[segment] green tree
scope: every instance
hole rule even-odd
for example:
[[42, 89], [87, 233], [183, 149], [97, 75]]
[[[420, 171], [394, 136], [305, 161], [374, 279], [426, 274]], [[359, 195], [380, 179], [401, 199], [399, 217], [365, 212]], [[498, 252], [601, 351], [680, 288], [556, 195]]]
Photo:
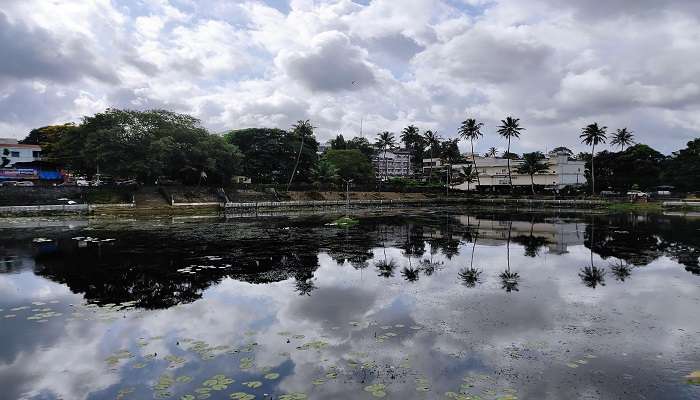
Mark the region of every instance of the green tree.
[[300, 145], [296, 161], [292, 170], [289, 181], [287, 185], [287, 191], [288, 191], [293, 181], [297, 171], [304, 147], [304, 142], [307, 137], [313, 137], [314, 133], [313, 131], [315, 127], [312, 126], [309, 120], [300, 120], [292, 126], [294, 134], [300, 137]]
[[475, 171], [474, 167], [471, 165], [467, 165], [462, 167], [462, 169], [459, 173], [462, 180], [468, 184], [468, 192], [470, 189], [470, 185], [476, 180], [478, 175]]
[[376, 149], [372, 145], [366, 138], [362, 137], [355, 137], [347, 142], [347, 148], [348, 150], [352, 149], [356, 149], [360, 151], [367, 159], [371, 161], [376, 153]]
[[412, 124], [403, 129], [400, 138], [406, 147], [411, 153], [411, 158], [412, 170], [415, 172], [419, 171], [422, 167], [422, 161], [426, 145], [425, 146], [425, 141], [418, 128]]
[[451, 164], [461, 163], [465, 161], [464, 157], [460, 153], [458, 145], [459, 138], [455, 138], [453, 139], [448, 139], [442, 142], [441, 147], [440, 154], [442, 159]]
[[566, 147], [561, 146], [553, 149], [549, 152], [550, 155], [554, 155], [561, 152], [566, 153], [569, 157], [573, 156], [573, 151]]
[[606, 142], [607, 137], [606, 132], [607, 127], [603, 126], [599, 126], [597, 122], [592, 124], [591, 124], [582, 129], [580, 136], [582, 143], [591, 146], [591, 173], [592, 191], [592, 195], [595, 195], [595, 167], [594, 163], [595, 157], [595, 146]]
[[339, 178], [338, 169], [332, 162], [325, 158], [319, 161], [316, 166], [312, 171], [315, 181], [319, 183], [322, 189], [326, 185], [334, 184]]
[[387, 150], [392, 149], [396, 146], [396, 142], [394, 134], [387, 131], [385, 131], [378, 134], [376, 139], [375, 144], [378, 148], [383, 150], [384, 158], [384, 165], [385, 169], [384, 180], [388, 180], [388, 163], [386, 158]]
[[697, 191], [700, 187], [700, 137], [688, 142], [686, 148], [680, 150], [673, 153], [671, 157], [667, 160], [664, 166], [662, 176], [664, 184], [670, 184], [681, 190], [690, 191]]
[[435, 156], [435, 151], [440, 151], [441, 143], [441, 137], [436, 133], [431, 130], [427, 130], [423, 135], [425, 142], [430, 149], [430, 157], [431, 161], [429, 167], [429, 176], [428, 181], [430, 182], [432, 179], [432, 172], [433, 160]]
[[342, 134], [338, 134], [335, 139], [334, 139], [330, 141], [331, 149], [339, 150], [343, 150], [347, 149], [347, 144]]
[[324, 155], [323, 160], [326, 160], [334, 166], [337, 170], [339, 177], [345, 180], [351, 179], [357, 183], [368, 183], [373, 181], [374, 177], [374, 171], [370, 161], [359, 149], [341, 150], [334, 150], [330, 149]]
[[540, 152], [524, 153], [521, 165], [517, 168], [517, 172], [522, 174], [526, 174], [530, 176], [531, 180], [531, 186], [532, 194], [535, 195], [534, 182], [534, 176], [535, 174], [548, 171], [549, 167], [547, 163], [543, 162], [545, 156]]
[[[498, 132], [502, 137], [507, 138], [508, 142], [507, 149], [507, 153], [510, 153], [510, 146], [512, 138], [519, 138], [521, 132], [526, 129], [519, 125], [519, 119], [508, 116], [505, 120], [501, 120], [501, 124], [498, 128]], [[512, 182], [512, 178], [510, 164], [510, 158], [507, 157], [507, 166], [508, 170], [509, 182], [511, 193], [513, 188]]]
[[626, 127], [621, 129], [617, 129], [617, 132], [612, 135], [611, 145], [620, 147], [621, 151], [624, 151], [625, 147], [628, 147], [634, 144], [634, 135], [632, 131], [629, 131]]
[[463, 121], [459, 129], [459, 133], [462, 138], [470, 141], [471, 148], [472, 160], [474, 166], [477, 179], [478, 185], [480, 185], [480, 180], [478, 172], [478, 166], [477, 166], [474, 154], [474, 142], [484, 136], [481, 130], [484, 124], [475, 120], [477, 119], [470, 118], [464, 121]]
[[486, 157], [496, 157], [498, 152], [496, 148], [491, 146], [485, 154]]

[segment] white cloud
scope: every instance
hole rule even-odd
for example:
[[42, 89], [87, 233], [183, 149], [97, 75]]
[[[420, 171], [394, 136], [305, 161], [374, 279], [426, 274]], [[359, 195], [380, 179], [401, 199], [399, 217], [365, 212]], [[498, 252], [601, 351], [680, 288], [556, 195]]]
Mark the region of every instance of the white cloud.
[[[213, 131], [258, 125], [286, 127], [297, 119], [312, 119], [322, 140], [341, 132], [351, 136], [358, 133], [362, 119], [366, 136], [385, 129], [397, 131], [411, 122], [454, 138], [458, 123], [469, 115], [486, 121], [486, 135], [477, 148], [502, 145], [494, 129], [500, 119], [508, 115], [519, 117], [528, 130], [513, 150], [526, 151], [560, 144], [577, 148], [579, 126], [594, 120], [615, 128], [622, 123], [635, 131], [638, 140], [670, 153], [699, 133], [700, 86], [696, 81], [700, 71], [700, 32], [698, 3], [690, 0], [644, 1], [617, 0], [588, 2], [540, 0], [472, 0], [459, 2], [442, 0], [372, 1], [365, 5], [349, 0], [273, 2], [208, 0], [200, 2], [178, 0], [57, 2], [9, 0], [0, 5], [6, 37], [21, 37], [21, 46], [7, 39], [1, 48], [20, 68], [0, 67], [0, 125], [5, 129], [3, 136], [24, 136], [31, 127], [73, 119], [104, 106], [145, 108], [166, 107], [196, 115]], [[32, 110], [31, 115], [6, 102], [10, 95]], [[56, 57], [49, 57], [50, 49], [57, 49]], [[30, 86], [34, 94], [22, 93]]]

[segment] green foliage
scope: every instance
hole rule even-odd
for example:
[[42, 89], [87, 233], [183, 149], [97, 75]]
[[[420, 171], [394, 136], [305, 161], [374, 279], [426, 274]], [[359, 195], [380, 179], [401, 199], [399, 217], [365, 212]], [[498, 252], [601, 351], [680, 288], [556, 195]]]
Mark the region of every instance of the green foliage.
[[426, 146], [425, 140], [419, 131], [418, 126], [410, 125], [403, 129], [400, 137], [406, 149], [410, 151], [411, 155], [411, 163], [413, 172], [422, 170], [422, 163]]
[[634, 144], [634, 135], [632, 131], [629, 131], [627, 128], [617, 129], [617, 132], [613, 134], [613, 140], [611, 141], [611, 145], [620, 147], [621, 151], [624, 151], [625, 147], [628, 147]]
[[[626, 191], [631, 189], [635, 185], [644, 190], [661, 184], [661, 174], [666, 157], [657, 151], [644, 144], [637, 144], [622, 152], [614, 152], [604, 151], [597, 153], [594, 159], [596, 174], [596, 180], [598, 187], [605, 190]], [[590, 160], [586, 165], [586, 176], [590, 181]]]
[[238, 172], [241, 156], [237, 148], [218, 136], [210, 135], [200, 124], [199, 120], [190, 116], [163, 110], [135, 111], [129, 110], [108, 109], [104, 112], [83, 118], [82, 124], [75, 127], [67, 126], [60, 130], [60, 138], [52, 145], [49, 159], [60, 162], [73, 171], [89, 174], [99, 172], [125, 178], [135, 178], [145, 182], [152, 182], [159, 176], [165, 176], [189, 183], [197, 182], [201, 172], [207, 173], [209, 183], [229, 182], [231, 176]]
[[[243, 155], [242, 174], [251, 178], [254, 183], [286, 183], [294, 166], [301, 143], [301, 138], [299, 134], [278, 129], [264, 128], [251, 128], [231, 131], [223, 135], [228, 142], [238, 147]], [[313, 180], [312, 171], [317, 161], [318, 143], [314, 137], [304, 137], [304, 146], [302, 150], [295, 181], [309, 182]]]
[[346, 150], [331, 150], [326, 152], [323, 158], [334, 166], [337, 170], [338, 176], [343, 179], [353, 179], [355, 183], [368, 183], [374, 181], [374, 171], [371, 162], [363, 153], [356, 149]]
[[314, 179], [314, 182], [318, 182], [321, 186], [335, 183], [339, 177], [338, 170], [332, 162], [325, 158], [318, 162], [312, 171], [312, 175]]
[[465, 162], [465, 158], [462, 156], [458, 147], [459, 138], [445, 140], [441, 145], [440, 154], [442, 159], [452, 164], [461, 163]]
[[531, 186], [532, 194], [535, 194], [534, 185], [534, 176], [535, 174], [547, 171], [549, 168], [547, 163], [543, 162], [545, 156], [540, 152], [524, 153], [521, 165], [517, 168], [517, 172], [521, 174], [526, 174], [530, 176], [531, 180]]
[[336, 138], [330, 141], [331, 149], [339, 150], [343, 150], [347, 149], [347, 144], [342, 134], [340, 134], [336, 136]]
[[369, 160], [373, 159], [376, 153], [376, 149], [366, 138], [362, 137], [355, 137], [348, 141], [347, 142], [347, 149], [350, 150], [355, 149], [361, 152]]
[[681, 190], [690, 191], [695, 191], [700, 190], [700, 137], [688, 142], [686, 148], [675, 152], [666, 162], [662, 176], [662, 184], [668, 185], [672, 185]]

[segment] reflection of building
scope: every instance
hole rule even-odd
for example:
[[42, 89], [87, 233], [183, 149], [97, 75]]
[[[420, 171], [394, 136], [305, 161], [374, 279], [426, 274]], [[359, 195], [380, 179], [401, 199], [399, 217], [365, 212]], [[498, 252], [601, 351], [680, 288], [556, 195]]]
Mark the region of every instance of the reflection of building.
[[539, 222], [494, 220], [480, 219], [475, 217], [463, 215], [458, 217], [459, 221], [464, 225], [478, 231], [478, 238], [479, 244], [488, 245], [503, 245], [503, 241], [507, 240], [509, 232], [509, 226], [511, 226], [510, 231], [511, 240], [517, 237], [534, 237], [541, 238], [545, 240], [550, 253], [557, 254], [563, 254], [568, 252], [567, 247], [573, 245], [582, 245], [584, 242], [584, 237], [585, 225], [577, 223], [561, 222]]
[[387, 150], [386, 155], [385, 156], [384, 151], [379, 151], [372, 161], [375, 171], [376, 178], [389, 177], [405, 177], [411, 175], [411, 158], [409, 150], [401, 149]]
[[[534, 185], [562, 188], [566, 186], [576, 186], [585, 184], [585, 162], [570, 159], [568, 154], [562, 152], [553, 155], [542, 161], [549, 166], [549, 170], [534, 175]], [[504, 158], [474, 156], [481, 186], [502, 186], [509, 185], [508, 170], [508, 160]], [[510, 160], [512, 182], [514, 186], [531, 186], [531, 177], [526, 174], [520, 174], [515, 171], [522, 164], [522, 160]], [[438, 159], [424, 159], [423, 171], [427, 176], [432, 166], [433, 174], [442, 172], [448, 166]], [[473, 165], [471, 155], [466, 155], [467, 160], [464, 164], [452, 164], [452, 174], [459, 174], [464, 166]], [[478, 185], [476, 179], [470, 184], [464, 183], [455, 187], [466, 191], [468, 186], [473, 188]]]
[[40, 160], [41, 156], [41, 147], [37, 145], [21, 144], [15, 139], [0, 138], [0, 155], [2, 162], [0, 162], [0, 167], [11, 167], [18, 162], [31, 162]]

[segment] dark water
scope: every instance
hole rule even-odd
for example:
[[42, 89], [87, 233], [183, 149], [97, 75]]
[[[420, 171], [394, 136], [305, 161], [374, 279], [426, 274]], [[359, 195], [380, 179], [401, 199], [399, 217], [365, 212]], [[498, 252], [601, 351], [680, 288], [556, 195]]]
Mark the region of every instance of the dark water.
[[665, 216], [520, 214], [451, 210], [411, 211], [363, 216], [355, 227], [330, 226], [331, 217], [311, 217], [225, 220], [199, 219], [135, 221], [55, 221], [2, 220], [0, 226], [0, 399], [254, 399], [375, 399], [699, 399], [700, 385], [685, 377], [700, 369], [700, 219]]

